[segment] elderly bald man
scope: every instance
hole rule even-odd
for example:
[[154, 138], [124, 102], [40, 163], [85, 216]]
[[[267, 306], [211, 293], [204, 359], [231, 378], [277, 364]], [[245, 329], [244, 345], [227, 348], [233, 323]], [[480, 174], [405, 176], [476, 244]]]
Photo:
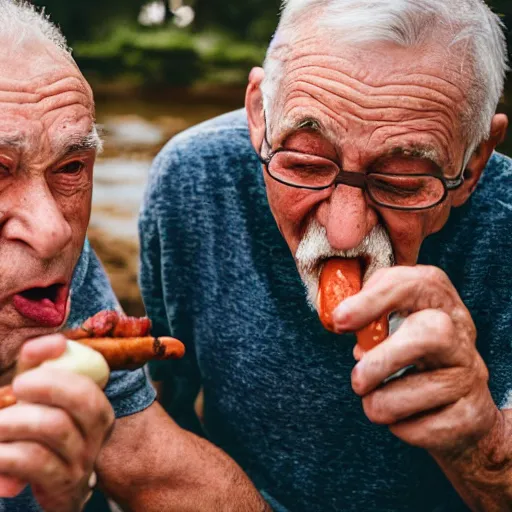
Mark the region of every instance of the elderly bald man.
[[[512, 225], [511, 160], [493, 151], [506, 134], [507, 118], [494, 114], [503, 88], [506, 65], [505, 42], [500, 21], [481, 0], [317, 0], [287, 0], [264, 67], [251, 73], [245, 109], [202, 124], [173, 139], [154, 163], [141, 221], [143, 295], [151, 317], [160, 333], [171, 331], [188, 345], [185, 360], [151, 367], [155, 379], [161, 381], [167, 409], [182, 425], [195, 429], [193, 404], [199, 388], [204, 388], [204, 434], [240, 464], [275, 510], [306, 511], [494, 511], [512, 510], [511, 312], [512, 252], [510, 229]], [[325, 261], [330, 258], [361, 258], [366, 282], [361, 292], [343, 303], [334, 315], [336, 335], [323, 329], [316, 314], [319, 274]], [[353, 359], [354, 332], [392, 310], [408, 316], [403, 325], [375, 349]]]
[[[29, 4], [0, 0], [0, 374], [1, 386], [12, 381], [16, 359], [25, 368], [35, 367], [44, 360], [61, 355], [66, 341], [55, 333], [65, 323], [74, 327], [99, 310], [119, 307], [104, 273], [85, 239], [91, 208], [92, 175], [95, 157], [101, 145], [94, 124], [94, 105], [91, 90], [78, 69], [59, 30]], [[38, 368], [14, 378], [13, 387], [19, 403], [0, 411], [0, 495], [10, 499], [0, 499], [0, 511], [75, 512], [81, 510], [95, 482], [94, 468], [101, 487], [128, 510], [220, 510], [215, 503], [233, 497], [233, 510], [240, 510], [239, 502], [261, 500], [245, 475], [222, 452], [188, 433], [180, 430], [154, 401], [155, 393], [142, 371], [113, 373], [105, 394], [90, 379], [61, 371]], [[206, 456], [214, 460], [204, 474], [203, 460]], [[229, 478], [241, 486], [227, 489]], [[218, 479], [216, 473], [229, 476]], [[118, 418], [112, 431], [114, 416]]]

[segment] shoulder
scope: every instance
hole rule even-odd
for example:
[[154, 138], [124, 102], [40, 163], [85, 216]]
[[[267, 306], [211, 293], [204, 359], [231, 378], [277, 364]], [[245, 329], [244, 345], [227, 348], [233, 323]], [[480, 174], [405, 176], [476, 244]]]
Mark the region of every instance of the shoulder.
[[172, 138], [163, 148], [153, 163], [149, 178], [150, 187], [172, 182], [175, 178], [189, 180], [192, 175], [196, 177], [204, 173], [206, 168], [214, 167], [218, 169], [225, 160], [254, 158], [254, 151], [250, 143], [248, 125], [245, 110], [238, 110], [201, 123], [183, 132]]
[[510, 176], [512, 172], [512, 159], [505, 155], [498, 152], [494, 152], [491, 157], [488, 163], [486, 172], [489, 171], [499, 173], [504, 173]]
[[200, 212], [210, 204], [204, 198], [211, 198], [221, 190], [240, 190], [240, 179], [247, 174], [257, 174], [259, 167], [259, 160], [251, 144], [245, 110], [237, 110], [202, 123], [187, 130], [172, 138], [157, 156], [151, 168], [140, 217], [143, 224], [145, 217], [160, 218], [175, 217], [181, 213]]
[[[508, 231], [512, 222], [512, 159], [502, 154], [495, 152], [491, 157], [474, 192], [468, 202], [453, 215], [457, 222], [467, 225], [476, 235], [479, 227], [484, 233], [486, 239], [493, 232], [501, 232]], [[505, 242], [508, 237], [499, 239], [500, 244]]]
[[496, 152], [491, 156], [483, 175], [475, 197], [488, 201], [499, 207], [504, 205], [508, 205], [508, 211], [512, 214], [512, 181], [512, 159], [502, 154]]
[[[245, 109], [241, 109], [217, 117], [204, 122], [182, 132], [173, 138], [164, 148], [160, 154], [163, 155], [177, 149], [186, 149], [191, 150], [195, 153], [201, 154], [204, 148], [210, 151], [213, 149], [221, 153], [225, 152], [229, 153], [232, 149], [233, 145], [241, 144], [250, 147], [248, 124]], [[194, 145], [199, 142], [202, 144], [199, 148]]]
[[99, 311], [106, 309], [119, 309], [119, 305], [113, 292], [108, 278], [102, 265], [90, 245], [89, 241], [86, 238], [82, 252], [75, 269], [71, 285], [71, 310], [67, 325], [70, 327], [81, 323], [85, 320]]

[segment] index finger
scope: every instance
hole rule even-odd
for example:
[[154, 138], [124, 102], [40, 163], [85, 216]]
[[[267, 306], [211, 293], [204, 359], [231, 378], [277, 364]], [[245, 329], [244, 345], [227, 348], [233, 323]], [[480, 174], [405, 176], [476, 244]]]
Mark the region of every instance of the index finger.
[[368, 282], [359, 293], [344, 300], [334, 312], [333, 317], [335, 329], [341, 332], [358, 330], [368, 325], [377, 318], [395, 311], [415, 312], [427, 309], [438, 309], [445, 312], [453, 318], [461, 313], [466, 316], [468, 312], [454, 287], [444, 272], [435, 267], [417, 266], [415, 267], [394, 267], [378, 271]]
[[88, 377], [60, 369], [38, 368], [18, 376], [13, 383], [13, 389], [17, 398], [24, 401], [58, 407], [66, 411], [75, 422], [83, 436], [90, 442], [101, 444], [108, 434], [114, 420], [114, 413], [105, 395], [99, 387]]

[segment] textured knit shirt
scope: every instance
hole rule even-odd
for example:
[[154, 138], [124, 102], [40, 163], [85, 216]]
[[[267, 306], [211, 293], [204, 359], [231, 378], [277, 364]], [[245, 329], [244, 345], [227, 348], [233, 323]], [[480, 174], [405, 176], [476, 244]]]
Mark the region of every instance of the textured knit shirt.
[[[75, 327], [94, 314], [104, 309], [118, 309], [119, 305], [114, 295], [107, 277], [102, 267], [87, 241], [79, 261], [76, 267], [71, 287], [72, 305], [70, 316], [67, 323], [67, 327]], [[105, 391], [115, 412], [117, 418], [137, 413], [149, 407], [155, 398], [155, 392], [142, 369], [131, 372], [112, 372], [109, 382]], [[34, 512], [42, 510], [38, 505], [32, 495], [28, 486], [23, 493], [14, 499], [0, 499], [0, 512]]]
[[[245, 111], [237, 111], [196, 126], [171, 140], [154, 162], [140, 220], [142, 252], [141, 286], [146, 306], [159, 334], [170, 331], [187, 345], [187, 356], [181, 361], [152, 365], [154, 379], [164, 382], [173, 395], [165, 407], [182, 426], [197, 429], [192, 406], [200, 387], [204, 388], [204, 435], [236, 460], [276, 511], [453, 512], [467, 509], [428, 453], [403, 443], [384, 426], [373, 425], [365, 416], [359, 397], [352, 391], [350, 377], [355, 363], [352, 354], [354, 338], [327, 332], [306, 303], [306, 294], [291, 254], [274, 221], [268, 205], [260, 162], [251, 147]], [[506, 405], [512, 386], [511, 356], [512, 208], [512, 161], [496, 152], [492, 157], [474, 197], [464, 206], [453, 210], [445, 229], [424, 241], [419, 262], [437, 266], [445, 270], [469, 309], [478, 328], [478, 348], [490, 370], [490, 389], [499, 407]]]

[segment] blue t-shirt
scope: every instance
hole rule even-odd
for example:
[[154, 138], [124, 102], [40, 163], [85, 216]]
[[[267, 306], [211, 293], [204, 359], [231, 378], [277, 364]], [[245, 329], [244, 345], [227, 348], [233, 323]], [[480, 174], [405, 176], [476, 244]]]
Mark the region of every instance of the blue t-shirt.
[[[274, 221], [267, 202], [261, 167], [250, 143], [245, 111], [237, 111], [209, 121], [175, 137], [163, 150], [153, 165], [140, 220], [142, 257], [141, 286], [146, 306], [158, 334], [170, 331], [188, 346], [184, 360], [152, 365], [154, 379], [165, 382], [172, 395], [165, 407], [182, 426], [197, 428], [192, 405], [200, 387], [204, 387], [204, 435], [238, 462], [275, 510], [304, 511], [453, 512], [467, 509], [428, 453], [408, 445], [393, 436], [385, 426], [374, 425], [365, 417], [360, 400], [351, 388], [353, 338], [328, 333], [306, 303], [305, 292], [291, 254]], [[512, 160], [494, 153], [477, 191], [466, 206], [454, 210], [443, 231], [424, 242], [419, 262], [439, 266], [447, 272], [472, 314], [479, 330], [478, 347], [490, 370], [490, 386], [497, 405], [504, 406], [512, 389], [511, 353], [512, 211]]]
[[[87, 240], [79, 261], [76, 267], [71, 287], [72, 305], [70, 316], [67, 323], [67, 327], [76, 327], [89, 317], [102, 310], [111, 309], [120, 309], [104, 270], [90, 246]], [[105, 391], [115, 412], [117, 418], [137, 413], [149, 407], [154, 401], [156, 395], [143, 370], [137, 370], [132, 372], [112, 372], [110, 379]], [[42, 510], [36, 502], [32, 495], [29, 486], [21, 495], [12, 499], [0, 499], [0, 512], [34, 512]]]

